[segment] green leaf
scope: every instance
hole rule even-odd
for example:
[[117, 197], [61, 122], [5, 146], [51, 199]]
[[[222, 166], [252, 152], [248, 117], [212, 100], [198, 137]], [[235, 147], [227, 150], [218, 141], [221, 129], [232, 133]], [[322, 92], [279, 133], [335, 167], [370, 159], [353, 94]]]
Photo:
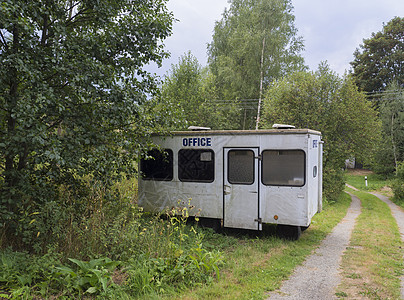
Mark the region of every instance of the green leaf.
[[55, 269], [61, 271], [58, 273], [66, 275], [67, 274], [73, 276], [71, 277], [76, 277], [77, 275], [71, 268], [64, 266], [60, 266], [62, 267], [55, 267]]
[[93, 286], [89, 288], [86, 290], [86, 294], [87, 293], [93, 294], [97, 292], [99, 290], [95, 287]]

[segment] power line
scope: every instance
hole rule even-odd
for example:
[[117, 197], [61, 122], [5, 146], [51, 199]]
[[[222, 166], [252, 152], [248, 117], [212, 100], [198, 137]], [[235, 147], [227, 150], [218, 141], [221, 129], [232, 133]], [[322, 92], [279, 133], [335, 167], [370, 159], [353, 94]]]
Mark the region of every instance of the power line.
[[368, 94], [380, 94], [395, 93], [399, 93], [404, 91], [402, 90], [396, 89], [398, 90], [379, 91], [367, 92], [365, 93]]
[[404, 94], [404, 91], [402, 90], [391, 90], [387, 91], [384, 91], [368, 92], [366, 95], [369, 101], [391, 101], [396, 100]]

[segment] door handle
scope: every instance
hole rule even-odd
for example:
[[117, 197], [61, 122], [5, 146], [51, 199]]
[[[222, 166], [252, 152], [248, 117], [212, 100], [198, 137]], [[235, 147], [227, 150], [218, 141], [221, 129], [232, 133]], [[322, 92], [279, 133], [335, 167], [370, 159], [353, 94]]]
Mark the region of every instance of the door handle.
[[231, 192], [231, 187], [227, 185], [224, 185], [224, 188], [223, 192], [224, 190], [224, 195], [229, 195]]

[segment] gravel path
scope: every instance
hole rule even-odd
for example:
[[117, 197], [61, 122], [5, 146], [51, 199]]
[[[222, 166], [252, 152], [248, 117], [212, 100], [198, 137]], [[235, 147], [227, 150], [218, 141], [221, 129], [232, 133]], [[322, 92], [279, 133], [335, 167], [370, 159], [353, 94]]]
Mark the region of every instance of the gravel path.
[[343, 219], [323, 241], [315, 253], [308, 257], [302, 266], [297, 267], [292, 275], [288, 280], [284, 282], [280, 290], [271, 293], [269, 299], [273, 300], [280, 299], [294, 299], [298, 300], [311, 299], [336, 299], [335, 293], [335, 289], [338, 285], [340, 281], [339, 268], [340, 262], [344, 251], [349, 244], [352, 231], [354, 227], [356, 218], [359, 216], [361, 210], [360, 201], [356, 196], [351, 194], [352, 202], [348, 210], [347, 214]]
[[[381, 200], [387, 204], [390, 208], [393, 216], [396, 220], [401, 236], [402, 241], [404, 241], [404, 212], [400, 207], [395, 204], [387, 197], [374, 192], [370, 193], [376, 196]], [[401, 298], [404, 299], [404, 276], [401, 276]]]

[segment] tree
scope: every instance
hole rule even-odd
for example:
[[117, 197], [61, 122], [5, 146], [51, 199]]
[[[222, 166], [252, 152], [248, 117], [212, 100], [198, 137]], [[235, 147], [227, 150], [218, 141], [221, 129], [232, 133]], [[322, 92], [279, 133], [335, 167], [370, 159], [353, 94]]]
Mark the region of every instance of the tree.
[[161, 102], [172, 108], [172, 112], [177, 110], [177, 117], [179, 121], [172, 129], [185, 129], [189, 126], [204, 126], [216, 129], [228, 129], [234, 127], [234, 121], [235, 115], [238, 111], [235, 104], [226, 105], [222, 105], [223, 103], [217, 101], [217, 93], [215, 89], [215, 76], [206, 68], [202, 68], [197, 59], [190, 51], [179, 58], [178, 64], [172, 66], [163, 80], [161, 91]]
[[0, 2], [0, 168], [0, 224], [9, 228], [17, 226], [19, 214], [57, 197], [57, 185], [71, 186], [86, 174], [106, 183], [122, 172], [134, 172], [134, 160], [143, 147], [155, 126], [155, 122], [149, 114], [154, 108], [147, 105], [147, 95], [156, 91], [155, 81], [151, 75], [143, 71], [142, 67], [151, 61], [160, 63], [166, 55], [160, 41], [170, 35], [173, 17], [166, 9], [164, 0], [107, 0], [103, 1], [87, 0], [41, 0], [23, 1], [16, 0]]
[[343, 175], [341, 171], [346, 159], [354, 157], [364, 162], [368, 162], [377, 139], [380, 127], [376, 117], [376, 113], [366, 99], [364, 94], [358, 91], [352, 79], [348, 76], [341, 78], [330, 70], [328, 66], [324, 63], [319, 66], [318, 72], [297, 72], [290, 75], [281, 80], [276, 81], [268, 91], [264, 100], [264, 113], [265, 127], [269, 127], [274, 123], [292, 124], [299, 128], [311, 128], [322, 132], [324, 144], [324, 190], [328, 198], [334, 198], [343, 188]]
[[382, 138], [378, 147], [377, 153], [377, 159], [374, 164], [375, 171], [387, 175], [392, 173], [397, 169], [399, 162], [404, 161], [404, 94], [403, 89], [399, 87], [397, 83], [393, 82], [381, 96], [379, 108], [380, 114], [379, 114], [382, 125]]
[[351, 63], [353, 70], [353, 76], [360, 89], [369, 93], [384, 91], [389, 84], [395, 81], [402, 86], [404, 85], [404, 18], [396, 17], [384, 25], [382, 31], [372, 34], [371, 38], [363, 40], [363, 45], [360, 45], [361, 50], [357, 49], [354, 54], [355, 58]]
[[[259, 99], [263, 91], [274, 79], [278, 79], [292, 71], [304, 69], [303, 60], [299, 53], [303, 48], [302, 38], [296, 36], [297, 30], [294, 25], [294, 17], [291, 12], [293, 8], [290, 0], [253, 0], [231, 0], [229, 10], [225, 10], [222, 19], [215, 24], [213, 40], [208, 46], [209, 66], [216, 79], [217, 88], [221, 99], [240, 99]], [[251, 128], [256, 124], [247, 124], [247, 128]], [[256, 110], [252, 113], [256, 115]]]

